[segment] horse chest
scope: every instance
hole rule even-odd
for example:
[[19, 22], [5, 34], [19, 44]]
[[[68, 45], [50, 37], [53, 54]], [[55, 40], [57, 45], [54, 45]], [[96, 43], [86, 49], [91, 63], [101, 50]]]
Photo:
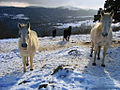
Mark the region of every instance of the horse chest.
[[106, 37], [107, 38], [103, 38], [99, 39], [96, 41], [99, 46], [105, 46], [110, 44], [110, 42], [108, 38]]

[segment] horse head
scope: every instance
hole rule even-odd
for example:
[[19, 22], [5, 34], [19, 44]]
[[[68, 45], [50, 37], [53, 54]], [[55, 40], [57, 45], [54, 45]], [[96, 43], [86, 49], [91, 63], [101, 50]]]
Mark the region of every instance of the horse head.
[[19, 32], [20, 37], [22, 44], [21, 42], [21, 47], [26, 48], [27, 48], [29, 40], [30, 30], [30, 23], [29, 22], [26, 24], [18, 24]]
[[107, 36], [110, 30], [113, 16], [113, 13], [106, 13], [102, 12], [101, 14], [101, 18], [100, 22], [102, 23], [102, 36], [105, 37]]

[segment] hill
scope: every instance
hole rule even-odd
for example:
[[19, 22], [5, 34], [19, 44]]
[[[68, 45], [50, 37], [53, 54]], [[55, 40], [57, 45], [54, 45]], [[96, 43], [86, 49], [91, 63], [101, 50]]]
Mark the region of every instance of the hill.
[[[103, 90], [116, 89], [120, 89], [120, 59], [120, 31], [114, 33], [113, 43], [108, 49], [105, 62], [106, 66], [105, 68], [101, 67], [101, 59], [97, 61], [97, 66], [92, 66], [93, 59], [94, 58], [89, 56], [90, 52], [90, 35], [72, 35], [69, 42], [62, 41], [62, 37], [58, 37], [54, 38], [50, 37], [40, 37], [39, 40], [39, 49], [36, 53], [35, 55], [33, 65], [34, 63], [34, 70], [32, 71], [29, 70], [29, 65], [27, 68], [27, 72], [23, 73], [22, 59], [18, 50], [18, 46], [17, 45], [18, 39], [6, 39], [0, 40], [0, 89], [3, 90], [37, 90], [41, 89], [50, 90], [56, 89], [55, 90], [61, 89], [62, 90], [89, 90], [98, 89]], [[101, 56], [103, 51], [104, 50], [101, 50]]]
[[[91, 17], [82, 18], [81, 16], [93, 16], [96, 12], [96, 10], [88, 10], [80, 9], [74, 10], [67, 8], [60, 8], [62, 7], [55, 8], [51, 8], [35, 7], [18, 8], [14, 7], [0, 7], [0, 38], [7, 38], [18, 37], [18, 31], [17, 24], [20, 23], [27, 23], [25, 22], [30, 21], [31, 25], [31, 28], [35, 30], [38, 34], [40, 36], [46, 36], [51, 35], [51, 29], [52, 31], [57, 24], [58, 23], [67, 23], [76, 22], [80, 21], [87, 20], [91, 19]], [[61, 31], [60, 34], [58, 35], [61, 35]]]

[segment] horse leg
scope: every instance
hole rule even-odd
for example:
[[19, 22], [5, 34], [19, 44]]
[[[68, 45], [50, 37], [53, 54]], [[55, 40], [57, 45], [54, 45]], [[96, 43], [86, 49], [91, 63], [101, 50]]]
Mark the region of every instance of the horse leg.
[[69, 36], [67, 36], [67, 41], [69, 41]]
[[63, 36], [63, 40], [64, 42], [64, 38]]
[[106, 46], [104, 46], [104, 49], [102, 62], [101, 66], [104, 67], [105, 67], [104, 60], [105, 60], [106, 52], [108, 47]]
[[101, 46], [98, 46], [98, 55], [97, 59], [100, 60], [100, 56]]
[[70, 34], [68, 37], [68, 42], [70, 38]]
[[28, 56], [26, 56], [26, 66], [30, 65], [28, 63]]
[[93, 53], [93, 48], [94, 46], [92, 40], [91, 42], [91, 47], [92, 45], [91, 50], [90, 57], [92, 57]]
[[67, 35], [65, 39], [66, 39], [67, 42], [68, 40], [68, 36]]
[[30, 71], [33, 71], [33, 57], [35, 55], [30, 56]]
[[63, 35], [63, 41], [67, 40], [66, 39], [65, 35], [64, 37]]
[[67, 41], [69, 41], [69, 36], [67, 36]]
[[23, 56], [22, 58], [23, 62], [24, 72], [26, 72], [26, 56]]
[[95, 47], [94, 57], [94, 61], [92, 65], [95, 66], [96, 66], [96, 56], [98, 47]]

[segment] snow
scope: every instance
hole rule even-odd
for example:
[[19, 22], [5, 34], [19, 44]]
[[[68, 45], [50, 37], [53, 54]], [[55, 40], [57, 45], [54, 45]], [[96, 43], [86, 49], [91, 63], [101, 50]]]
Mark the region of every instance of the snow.
[[[62, 36], [53, 38], [51, 37], [47, 37], [39, 38], [39, 49], [36, 53], [34, 59], [34, 70], [32, 71], [29, 70], [29, 65], [27, 68], [27, 72], [23, 72], [22, 60], [18, 50], [18, 39], [1, 39], [0, 42], [0, 90], [39, 90], [37, 89], [44, 90], [90, 90], [97, 89], [102, 90], [115, 89], [120, 89], [120, 43], [118, 43], [119, 45], [114, 47], [110, 46], [107, 52], [105, 64], [107, 64], [105, 68], [101, 67], [101, 60], [97, 60], [97, 66], [92, 66], [93, 58], [94, 57], [89, 57], [90, 51], [90, 36], [89, 34], [85, 34], [83, 35], [72, 35], [69, 42], [62, 41]], [[114, 32], [113, 34], [114, 38], [112, 39], [116, 40], [120, 40], [120, 31], [118, 32]], [[102, 56], [102, 51], [101, 54]]]
[[14, 19], [21, 19], [28, 20], [29, 18], [24, 16], [24, 14], [18, 14], [13, 17], [11, 18]]
[[[68, 28], [69, 26], [76, 27], [82, 27], [89, 26], [93, 26], [94, 24], [92, 19], [88, 20], [80, 21], [77, 22], [71, 23], [57, 23], [55, 27], [54, 25], [55, 28], [63, 29], [64, 28]], [[112, 23], [112, 27], [119, 27], [120, 25], [119, 21], [118, 23]], [[93, 17], [91, 16], [79, 16], [77, 17], [75, 18], [82, 18]], [[68, 16], [68, 18], [71, 18], [73, 16]]]
[[63, 24], [61, 23], [57, 23], [57, 26], [53, 26], [60, 29], [64, 28], [68, 28], [70, 26], [75, 27], [79, 27], [83, 25], [86, 26], [92, 26], [94, 24], [93, 21], [94, 20], [84, 20], [86, 21], [81, 21], [73, 23], [67, 23]]
[[13, 14], [2, 13], [4, 14], [0, 17], [5, 17], [13, 19], [18, 19], [29, 20], [29, 17], [27, 17], [23, 14], [11, 15]]
[[119, 21], [118, 23], [116, 23], [112, 24], [112, 27], [119, 27], [120, 25]]

